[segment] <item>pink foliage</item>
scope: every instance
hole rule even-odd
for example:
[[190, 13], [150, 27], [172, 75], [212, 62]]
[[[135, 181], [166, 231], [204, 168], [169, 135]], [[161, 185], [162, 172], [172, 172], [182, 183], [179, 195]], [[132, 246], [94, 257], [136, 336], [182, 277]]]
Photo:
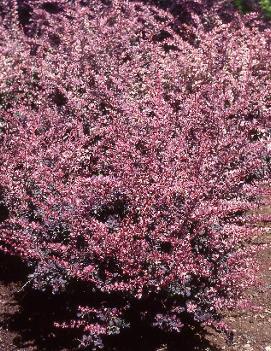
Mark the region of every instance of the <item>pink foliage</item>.
[[[2, 10], [0, 61], [0, 99], [1, 185], [2, 209], [6, 214], [1, 222], [0, 249], [6, 253], [18, 255], [34, 267], [31, 277], [34, 287], [55, 293], [67, 292], [72, 282], [81, 282], [93, 293], [107, 295], [108, 306], [87, 304], [79, 307], [79, 314], [71, 321], [59, 322], [58, 326], [83, 329], [87, 336], [84, 342], [98, 344], [99, 336], [114, 334], [129, 326], [132, 309], [142, 322], [170, 332], [180, 332], [188, 317], [198, 323], [216, 323], [222, 309], [234, 307], [240, 300], [243, 289], [253, 283], [255, 264], [250, 240], [256, 232], [255, 223], [260, 219], [250, 213], [264, 202], [263, 195], [268, 193], [270, 146], [270, 30], [253, 15], [241, 17], [221, 0], [207, 7], [207, 1], [183, 2], [168, 8], [158, 7], [157, 2], [123, 1], [59, 1], [55, 3], [40, 1], [21, 2], [2, 0], [12, 11]], [[117, 295], [121, 302], [116, 306], [110, 305], [110, 297]], [[186, 20], [179, 14], [182, 9], [187, 16]]]

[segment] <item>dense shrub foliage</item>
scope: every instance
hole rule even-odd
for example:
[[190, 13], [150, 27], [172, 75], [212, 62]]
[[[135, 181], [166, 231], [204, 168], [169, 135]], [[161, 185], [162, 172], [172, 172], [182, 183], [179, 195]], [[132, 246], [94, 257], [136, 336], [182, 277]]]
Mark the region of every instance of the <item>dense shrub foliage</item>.
[[29, 278], [34, 287], [55, 295], [84, 286], [84, 296], [70, 320], [56, 320], [56, 325], [66, 328], [77, 328], [83, 332], [82, 346], [101, 347], [104, 336], [115, 334], [138, 323], [172, 333], [180, 332], [186, 323], [211, 324], [220, 328], [220, 311], [241, 304], [241, 291], [253, 282], [255, 264], [250, 241], [255, 232], [255, 217], [251, 211], [262, 203], [268, 186], [270, 149], [269, 135], [271, 102], [270, 91], [270, 29], [253, 14], [241, 17], [227, 1], [196, 1], [192, 2], [103, 0], [54, 2], [1, 0], [0, 98], [1, 185], [0, 249], [9, 254], [18, 255], [30, 265], [32, 272]]

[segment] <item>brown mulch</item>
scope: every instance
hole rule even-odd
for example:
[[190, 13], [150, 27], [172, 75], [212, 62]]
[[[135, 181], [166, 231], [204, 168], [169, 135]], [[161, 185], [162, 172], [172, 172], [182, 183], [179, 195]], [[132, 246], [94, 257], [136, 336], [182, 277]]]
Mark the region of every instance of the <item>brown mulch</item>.
[[[42, 293], [35, 293], [29, 296], [26, 289], [21, 289], [26, 281], [25, 267], [16, 259], [0, 256], [0, 351], [13, 351], [17, 350], [26, 351], [68, 351], [77, 350], [72, 344], [71, 338], [66, 334], [53, 330], [51, 322], [55, 314], [61, 307], [61, 301], [44, 299]], [[261, 267], [261, 275], [263, 282], [263, 286], [255, 287], [249, 294], [257, 305], [262, 306], [262, 310], [255, 312], [241, 312], [229, 313], [224, 317], [234, 332], [233, 342], [229, 344], [222, 335], [210, 329], [207, 330], [203, 339], [200, 335], [188, 333], [184, 335], [170, 347], [158, 347], [162, 351], [219, 351], [223, 350], [232, 351], [271, 351], [271, 244], [271, 237], [269, 233], [260, 239], [266, 243], [266, 247], [261, 253], [259, 259]], [[155, 349], [147, 343], [144, 348], [147, 351], [151, 351]], [[143, 351], [143, 346], [137, 350]], [[123, 349], [128, 351], [128, 347]]]

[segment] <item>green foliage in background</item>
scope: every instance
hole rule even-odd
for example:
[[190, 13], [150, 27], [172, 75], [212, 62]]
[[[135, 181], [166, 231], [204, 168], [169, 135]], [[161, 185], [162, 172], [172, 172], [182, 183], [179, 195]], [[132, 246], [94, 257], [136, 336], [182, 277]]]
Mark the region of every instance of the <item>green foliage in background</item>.
[[270, 18], [271, 18], [271, 0], [259, 0], [260, 5], [262, 9], [266, 15], [267, 16]]
[[246, 13], [256, 8], [254, 7], [258, 4], [259, 6], [267, 17], [270, 18], [271, 18], [271, 0], [254, 0], [256, 1], [250, 0], [234, 0], [234, 3], [236, 7], [244, 13]]
[[246, 0], [234, 0], [234, 3], [237, 8], [244, 13], [246, 13], [250, 11], [251, 9], [249, 5], [248, 6], [248, 1]]

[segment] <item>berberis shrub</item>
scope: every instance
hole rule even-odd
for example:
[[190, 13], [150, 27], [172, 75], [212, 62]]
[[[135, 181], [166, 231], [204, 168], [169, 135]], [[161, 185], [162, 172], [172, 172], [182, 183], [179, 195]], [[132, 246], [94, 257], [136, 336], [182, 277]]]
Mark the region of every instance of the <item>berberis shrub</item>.
[[251, 239], [255, 233], [257, 219], [252, 210], [265, 201], [269, 175], [271, 90], [270, 29], [257, 14], [241, 15], [228, 1], [126, 1], [122, 0], [60, 1], [56, 2], [1, 0], [1, 48], [0, 52], [1, 156], [1, 218], [0, 249], [8, 254], [20, 256], [31, 268], [29, 280], [34, 288], [43, 290], [49, 294], [64, 294], [75, 288], [83, 296], [69, 320], [54, 320], [57, 327], [77, 329], [84, 334], [81, 344], [100, 348], [105, 336], [117, 334], [138, 324], [170, 333], [179, 333], [187, 323], [222, 327], [220, 316], [222, 310], [240, 305], [243, 289], [253, 283], [255, 266]]

